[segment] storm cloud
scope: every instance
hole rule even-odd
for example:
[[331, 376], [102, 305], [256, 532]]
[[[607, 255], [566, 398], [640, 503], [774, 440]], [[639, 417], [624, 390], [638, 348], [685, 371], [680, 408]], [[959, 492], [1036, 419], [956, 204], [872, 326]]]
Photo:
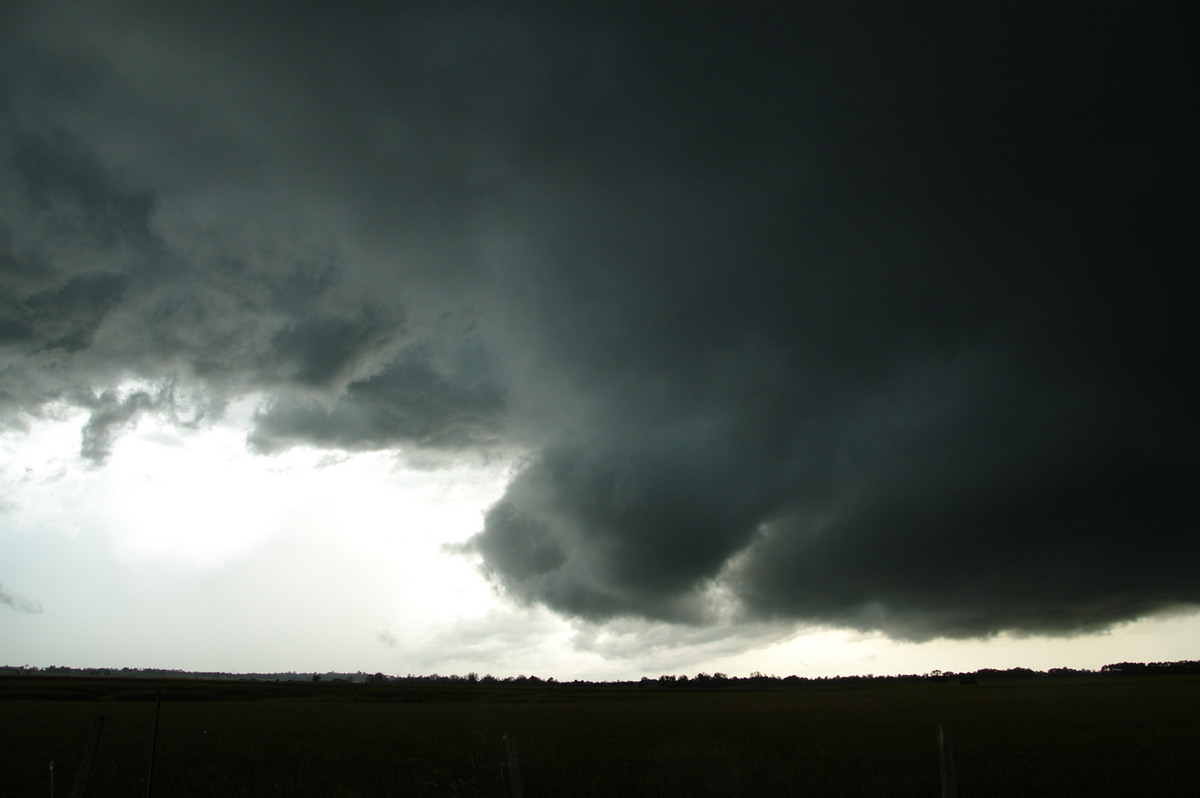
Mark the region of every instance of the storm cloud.
[[418, 462], [497, 456], [517, 463], [511, 483], [466, 549], [509, 597], [589, 621], [627, 618], [693, 624], [734, 617], [877, 630], [904, 640], [1020, 633], [1076, 634], [1200, 602], [1196, 390], [1197, 71], [1193, 12], [1182, 3], [1118, 3], [1076, 12], [1017, 3], [977, 8], [814, 3], [787, 10], [716, 4], [414, 4], [385, 9], [258, 2], [204, 11], [151, 4], [17, 3], [4, 12], [0, 48], [0, 409], [11, 426], [63, 403], [88, 411], [80, 454], [102, 464], [114, 436], [150, 412], [201, 425], [237, 396], [263, 395], [247, 444], [265, 454], [300, 444], [351, 450], [394, 450]]

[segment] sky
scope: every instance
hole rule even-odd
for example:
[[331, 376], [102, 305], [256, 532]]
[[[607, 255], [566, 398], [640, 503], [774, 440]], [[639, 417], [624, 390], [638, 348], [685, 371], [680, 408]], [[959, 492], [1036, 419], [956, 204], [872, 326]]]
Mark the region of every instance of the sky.
[[16, 2], [0, 8], [0, 664], [275, 672], [485, 673], [602, 680], [703, 672], [821, 675], [1100, 665], [1200, 658], [1197, 221], [1198, 65], [1192, 4], [592, 3]]

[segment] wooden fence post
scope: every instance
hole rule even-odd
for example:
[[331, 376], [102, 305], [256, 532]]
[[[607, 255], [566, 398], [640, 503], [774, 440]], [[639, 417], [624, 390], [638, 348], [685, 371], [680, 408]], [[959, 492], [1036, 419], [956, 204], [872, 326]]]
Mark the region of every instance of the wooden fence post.
[[517, 737], [515, 731], [510, 729], [504, 735], [506, 739], [509, 777], [512, 798], [523, 798], [523, 787], [521, 777]]
[[91, 731], [83, 753], [83, 757], [78, 770], [72, 792], [72, 798], [85, 798], [88, 792], [91, 773], [106, 717], [98, 714], [94, 719]]
[[949, 725], [944, 723], [938, 723], [937, 732], [941, 778], [941, 792], [942, 798], [957, 798], [957, 792], [956, 775], [953, 751], [952, 733]]
[[162, 699], [162, 693], [160, 689], [157, 694], [156, 707], [152, 736], [152, 743], [148, 769], [146, 789], [146, 798], [151, 798], [153, 782], [159, 723]]

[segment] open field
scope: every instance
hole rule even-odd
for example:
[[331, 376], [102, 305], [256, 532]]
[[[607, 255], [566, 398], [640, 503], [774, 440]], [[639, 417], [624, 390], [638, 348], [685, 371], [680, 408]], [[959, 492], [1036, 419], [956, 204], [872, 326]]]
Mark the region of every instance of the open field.
[[431, 688], [291, 682], [212, 682], [28, 677], [0, 678], [0, 796], [50, 796], [48, 763], [56, 762], [56, 795], [68, 796], [95, 715], [107, 718], [92, 780], [93, 796], [144, 796], [157, 692], [163, 695], [154, 784], [156, 796], [508, 796], [504, 732], [513, 728], [519, 739], [521, 773], [526, 796], [935, 796], [940, 794], [935, 724], [946, 721], [953, 729], [960, 796], [1195, 796], [1200, 791], [1200, 676], [1044, 678], [978, 682], [811, 682], [789, 689], [696, 691], [653, 687]]

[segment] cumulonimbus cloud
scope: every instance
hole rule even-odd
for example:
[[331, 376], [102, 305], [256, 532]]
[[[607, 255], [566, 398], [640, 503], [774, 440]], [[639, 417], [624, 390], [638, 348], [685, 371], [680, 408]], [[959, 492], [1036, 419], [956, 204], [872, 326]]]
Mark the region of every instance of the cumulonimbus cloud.
[[297, 443], [462, 457], [517, 456], [523, 465], [469, 547], [501, 591], [576, 617], [702, 623], [718, 615], [850, 626], [912, 639], [1014, 632], [1074, 633], [1200, 601], [1188, 564], [1197, 561], [1196, 284], [1193, 251], [1197, 65], [1179, 6], [1151, 3], [1083, 15], [1047, 8], [910, 14], [887, 8], [758, 10], [715, 4], [680, 15], [661, 8], [575, 7], [544, 15], [531, 4], [338, 12], [338, 25], [301, 3], [282, 22], [267, 3], [240, 3], [235, 33], [216, 15], [152, 6], [131, 18], [88, 4], [46, 3], [7, 12], [0, 107], [0, 406], [9, 421], [61, 400], [89, 409], [82, 454], [101, 463], [113, 434], [145, 412], [173, 412], [171, 390], [119, 391], [128, 379], [202, 392], [216, 413], [229, 395], [265, 393], [248, 442], [265, 453]]

